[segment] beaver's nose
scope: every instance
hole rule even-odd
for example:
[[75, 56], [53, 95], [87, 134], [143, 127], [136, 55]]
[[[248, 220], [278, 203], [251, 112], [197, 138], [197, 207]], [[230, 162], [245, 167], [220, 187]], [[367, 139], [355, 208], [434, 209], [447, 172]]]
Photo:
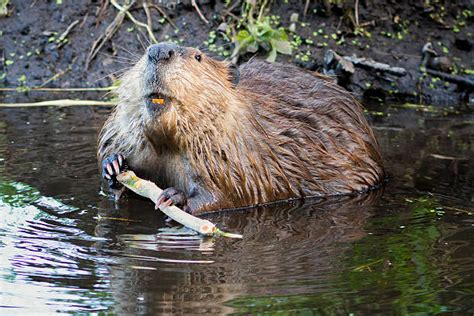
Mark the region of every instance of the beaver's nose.
[[171, 58], [175, 53], [177, 45], [170, 43], [161, 43], [159, 44], [155, 44], [149, 47], [147, 51], [149, 61], [154, 62], [167, 60]]

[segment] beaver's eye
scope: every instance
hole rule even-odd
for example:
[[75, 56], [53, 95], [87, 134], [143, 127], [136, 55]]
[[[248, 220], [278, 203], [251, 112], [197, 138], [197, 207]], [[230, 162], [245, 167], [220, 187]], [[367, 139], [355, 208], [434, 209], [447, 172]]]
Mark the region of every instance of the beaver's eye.
[[199, 62], [201, 61], [201, 55], [199, 54], [197, 54], [193, 57]]

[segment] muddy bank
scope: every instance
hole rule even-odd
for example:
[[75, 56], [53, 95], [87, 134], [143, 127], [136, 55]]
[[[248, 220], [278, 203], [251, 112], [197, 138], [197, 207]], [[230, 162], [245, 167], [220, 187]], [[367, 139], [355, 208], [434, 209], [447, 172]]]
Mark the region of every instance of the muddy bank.
[[[355, 15], [353, 4], [324, 4], [332, 2], [310, 2], [305, 15], [302, 1], [275, 1], [265, 14], [279, 21], [288, 34], [293, 50], [291, 56], [277, 55], [277, 61], [290, 62], [311, 70], [324, 71], [324, 56], [331, 50], [342, 56], [354, 56], [366, 58], [406, 70], [403, 76], [355, 64], [353, 73], [345, 73], [333, 65], [325, 70], [335, 74], [340, 83], [360, 98], [377, 102], [413, 102], [438, 105], [474, 104], [470, 82], [474, 82], [473, 39], [473, 4], [469, 1], [459, 1], [455, 3], [427, 5], [421, 1], [400, 3], [388, 1], [360, 1]], [[91, 48], [117, 17], [118, 10], [107, 1], [76, 1], [70, 4], [57, 1], [9, 1], [7, 16], [0, 18], [0, 87], [17, 88], [25, 93], [1, 92], [2, 101], [13, 101], [64, 97], [27, 92], [30, 87], [107, 87], [142, 54], [150, 39], [145, 30], [125, 18], [117, 32], [104, 44], [95, 58], [86, 66]], [[241, 11], [237, 2], [226, 5], [218, 1], [198, 1], [199, 7], [208, 24], [200, 17], [190, 1], [157, 1], [160, 10], [150, 7], [149, 12], [153, 33], [158, 41], [171, 40], [185, 45], [198, 47], [212, 54], [229, 57], [234, 45], [219, 30]], [[428, 72], [419, 70], [422, 60], [422, 47], [429, 41], [437, 56], [431, 54], [426, 62]], [[137, 3], [129, 10], [137, 20], [145, 22], [147, 18], [141, 2]], [[464, 85], [446, 79], [444, 73], [467, 81]], [[436, 63], [436, 57], [448, 59], [448, 64]], [[429, 68], [442, 72], [440, 76], [431, 74]], [[248, 54], [238, 60], [244, 61], [254, 55]], [[97, 93], [90, 98], [101, 98], [104, 93]], [[258, 57], [264, 58], [265, 54], [259, 52]]]

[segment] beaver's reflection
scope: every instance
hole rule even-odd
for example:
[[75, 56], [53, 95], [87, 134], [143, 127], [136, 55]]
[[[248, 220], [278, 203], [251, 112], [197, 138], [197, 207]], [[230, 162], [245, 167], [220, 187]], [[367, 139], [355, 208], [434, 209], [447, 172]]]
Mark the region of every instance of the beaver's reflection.
[[[220, 313], [227, 312], [224, 302], [243, 295], [263, 295], [294, 294], [312, 292], [331, 285], [332, 275], [338, 272], [346, 250], [350, 249], [350, 243], [365, 236], [364, 223], [373, 212], [381, 190], [354, 197], [342, 197], [302, 202], [285, 203], [249, 210], [213, 214], [210, 219], [227, 230], [243, 233], [244, 240], [219, 238], [209, 244], [209, 239], [199, 239], [198, 243], [206, 243], [207, 247], [183, 248], [182, 237], [172, 241], [168, 248], [160, 246], [160, 237], [150, 234], [154, 238], [145, 238], [140, 227], [136, 227], [134, 244], [124, 243], [112, 250], [119, 257], [118, 264], [108, 267], [110, 275], [110, 288], [116, 301], [115, 312], [120, 313], [138, 312], [143, 313], [171, 312], [180, 313]], [[112, 225], [99, 222], [97, 232], [118, 236], [126, 232], [129, 239], [133, 231], [133, 225], [127, 224]], [[211, 260], [212, 264], [169, 263], [161, 262], [162, 258], [195, 261]], [[137, 246], [141, 239], [144, 245]]]

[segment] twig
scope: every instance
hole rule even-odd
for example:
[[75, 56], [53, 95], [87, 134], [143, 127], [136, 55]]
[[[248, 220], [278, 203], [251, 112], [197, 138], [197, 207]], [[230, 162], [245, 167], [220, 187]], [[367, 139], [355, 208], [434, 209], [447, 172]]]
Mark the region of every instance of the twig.
[[344, 17], [345, 16], [341, 16], [339, 19], [339, 21], [336, 28], [336, 32], [339, 31], [343, 21]]
[[[375, 24], [375, 20], [371, 20], [373, 21], [370, 21], [359, 24], [360, 27], [373, 26], [377, 25]], [[380, 19], [379, 20], [379, 21], [383, 21], [383, 18], [382, 18]]]
[[111, 106], [116, 104], [116, 102], [108, 101], [86, 100], [76, 100], [65, 99], [61, 100], [52, 100], [39, 102], [27, 103], [0, 103], [0, 107], [33, 107], [54, 106], [62, 107], [71, 106]]
[[73, 28], [81, 21], [78, 20], [76, 20], [70, 24], [67, 28], [59, 37], [57, 41], [58, 41], [58, 43], [57, 48], [63, 47], [62, 46], [66, 43], [64, 41]]
[[343, 58], [350, 61], [355, 65], [364, 68], [369, 68], [378, 71], [386, 72], [397, 76], [405, 76], [407, 73], [406, 69], [405, 69], [401, 67], [393, 67], [388, 64], [377, 62], [371, 59], [361, 58], [359, 58], [354, 55], [355, 56], [344, 56]]
[[142, 5], [146, 16], [148, 29], [153, 30], [152, 27], [152, 19], [149, 8], [147, 1], [144, 1]]
[[[94, 42], [88, 55], [86, 61], [85, 67], [86, 71], [89, 68], [90, 62], [94, 59], [105, 43], [111, 39], [118, 30], [123, 22], [125, 15], [124, 11], [119, 11], [114, 20], [109, 24], [104, 33], [99, 36]], [[128, 5], [123, 8], [127, 10], [135, 3], [135, 0], [131, 0]]]
[[130, 6], [126, 7], [123, 7], [118, 4], [115, 0], [110, 0], [112, 5], [122, 12], [137, 26], [145, 28], [147, 31], [149, 36], [152, 43], [158, 43], [153, 33], [153, 30], [146, 24], [139, 21], [135, 19], [131, 13], [129, 11]]
[[58, 73], [57, 73], [48, 79], [39, 86], [39, 87], [43, 87], [49, 83], [50, 82], [55, 80], [59, 78], [65, 74], [71, 69], [69, 67], [68, 69], [61, 71]]
[[359, 25], [359, 0], [355, 0], [355, 21], [357, 28]]
[[240, 1], [238, 0], [237, 1], [230, 6], [230, 7], [225, 10], [224, 11], [221, 17], [222, 19], [228, 15], [229, 15], [233, 18], [237, 20], [238, 20], [238, 17], [234, 15], [231, 11], [235, 9], [240, 3]]
[[449, 82], [455, 83], [461, 86], [468, 87], [466, 88], [474, 89], [474, 81], [457, 75], [453, 75], [439, 71], [434, 70], [426, 68], [425, 71], [429, 74], [433, 76], [439, 77]]
[[207, 24], [210, 22], [204, 17], [204, 16], [199, 8], [199, 7], [196, 2], [195, 0], [191, 0], [192, 5], [195, 9], [202, 20]]
[[148, 6], [155, 9], [156, 10], [168, 21], [168, 23], [172, 25], [175, 29], [177, 28], [176, 24], [172, 21], [166, 13], [160, 6], [153, 4], [149, 4]]
[[306, 0], [305, 7], [304, 6], [303, 16], [306, 17], [308, 9], [309, 9], [310, 0]]
[[[111, 91], [117, 89], [114, 85], [109, 87], [91, 87], [69, 88], [50, 88], [38, 87], [34, 87], [27, 89], [30, 91], [35, 91], [56, 92], [92, 92], [107, 91]], [[0, 88], [0, 92], [16, 92], [19, 90], [16, 88]]]
[[95, 27], [97, 28], [102, 21], [105, 13], [107, 9], [109, 4], [109, 0], [101, 0], [101, 4], [98, 10], [97, 14], [96, 23]]
[[81, 28], [82, 28], [87, 20], [89, 13], [86, 13], [83, 18], [79, 26]]

